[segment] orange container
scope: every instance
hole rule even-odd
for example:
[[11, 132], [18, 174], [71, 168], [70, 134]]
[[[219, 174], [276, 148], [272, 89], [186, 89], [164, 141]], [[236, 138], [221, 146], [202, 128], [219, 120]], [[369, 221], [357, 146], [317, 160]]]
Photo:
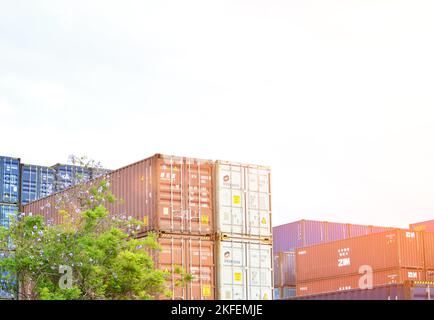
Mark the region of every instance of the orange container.
[[[145, 225], [144, 232], [153, 230], [179, 234], [211, 235], [214, 231], [213, 186], [213, 162], [209, 160], [171, 156], [157, 154], [151, 157], [109, 173], [112, 193], [120, 200], [113, 204], [107, 203], [107, 207], [110, 212], [130, 216], [143, 221]], [[57, 198], [73, 193], [74, 187], [64, 191], [36, 201], [22, 207], [23, 212], [43, 215], [46, 219], [57, 223], [61, 221], [58, 211]], [[71, 199], [70, 203], [73, 208], [74, 199]]]
[[424, 250], [422, 234], [419, 232], [396, 229], [395, 230], [358, 237], [297, 249], [296, 254], [296, 262], [297, 282], [304, 282], [326, 278], [339, 277], [345, 275], [359, 274], [359, 268], [363, 266], [369, 266], [372, 270], [399, 269], [405, 268], [420, 269], [424, 269]]
[[[356, 275], [352, 275], [309, 281], [297, 284], [297, 296], [302, 296], [322, 293], [342, 291], [356, 289], [360, 288], [359, 282], [362, 275]], [[372, 283], [373, 287], [388, 284], [400, 284], [406, 281], [425, 281], [425, 276], [424, 271], [420, 269], [412, 269], [404, 268], [402, 269], [397, 269], [378, 271], [373, 273]]]

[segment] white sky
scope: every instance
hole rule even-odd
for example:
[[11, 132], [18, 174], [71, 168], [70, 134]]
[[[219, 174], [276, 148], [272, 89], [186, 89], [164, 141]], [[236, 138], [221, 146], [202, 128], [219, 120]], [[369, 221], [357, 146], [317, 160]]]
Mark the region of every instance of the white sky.
[[411, 222], [434, 218], [434, 1], [364, 0], [338, 0], [126, 1], [18, 1], [0, 0], [0, 154], [21, 157], [23, 162], [48, 165], [66, 161], [69, 154], [87, 155], [114, 169], [157, 153], [164, 153], [271, 165], [273, 176], [272, 182], [274, 225], [303, 218], [404, 227]]

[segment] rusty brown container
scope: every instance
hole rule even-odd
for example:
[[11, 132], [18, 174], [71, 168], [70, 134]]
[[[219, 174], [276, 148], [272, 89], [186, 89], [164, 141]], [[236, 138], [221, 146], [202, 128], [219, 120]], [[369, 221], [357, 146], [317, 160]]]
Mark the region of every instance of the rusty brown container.
[[[297, 296], [302, 296], [322, 293], [343, 291], [355, 289], [366, 289], [366, 283], [361, 279], [362, 275], [350, 275], [348, 276], [343, 276], [332, 278], [308, 281], [306, 282], [297, 284]], [[372, 274], [372, 283], [373, 287], [390, 284], [401, 284], [407, 281], [425, 281], [425, 275], [423, 269], [412, 269], [404, 268], [402, 269], [396, 269], [379, 271]]]
[[423, 232], [424, 242], [425, 265], [426, 270], [434, 270], [434, 232]]
[[[188, 300], [211, 300], [215, 299], [215, 275], [214, 252], [214, 242], [208, 237], [183, 235], [163, 234], [159, 236], [158, 241], [162, 250], [154, 256], [156, 267], [162, 270], [169, 271], [171, 274], [167, 284], [172, 297], [159, 296], [159, 299]], [[173, 272], [177, 267], [180, 267], [193, 276], [193, 280], [185, 286], [176, 286], [177, 282], [181, 277]]]
[[296, 254], [296, 263], [297, 283], [326, 278], [331, 278], [346, 275], [358, 274], [361, 266], [369, 266], [372, 270], [376, 271], [388, 269], [399, 269], [403, 268], [424, 269], [424, 251], [422, 234], [419, 232], [395, 229], [395, 230], [358, 237], [297, 249]]
[[[214, 231], [213, 186], [213, 162], [209, 160], [155, 154], [157, 155], [111, 172], [109, 175], [111, 184], [111, 190], [118, 200], [115, 204], [107, 204], [107, 208], [111, 213], [124, 214], [143, 221], [145, 225], [144, 232], [153, 230], [164, 231], [168, 233], [211, 235]], [[58, 223], [61, 219], [59, 215], [56, 200], [60, 194], [65, 195], [75, 187], [31, 203], [22, 207], [23, 212], [43, 215], [48, 220]]]

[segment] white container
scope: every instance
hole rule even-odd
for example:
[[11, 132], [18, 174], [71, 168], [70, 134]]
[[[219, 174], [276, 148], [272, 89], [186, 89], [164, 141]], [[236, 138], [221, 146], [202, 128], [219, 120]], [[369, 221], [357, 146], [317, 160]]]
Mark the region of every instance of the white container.
[[262, 166], [241, 164], [222, 161], [216, 161], [215, 169], [216, 193], [216, 229], [218, 233], [226, 234], [231, 237], [243, 237], [250, 238], [267, 237], [271, 238], [272, 234], [271, 219], [270, 168]]
[[273, 298], [272, 267], [272, 245], [266, 244], [259, 240], [229, 239], [231, 240], [217, 240], [216, 243], [217, 252], [216, 256], [217, 262], [217, 296], [219, 300], [270, 300]]

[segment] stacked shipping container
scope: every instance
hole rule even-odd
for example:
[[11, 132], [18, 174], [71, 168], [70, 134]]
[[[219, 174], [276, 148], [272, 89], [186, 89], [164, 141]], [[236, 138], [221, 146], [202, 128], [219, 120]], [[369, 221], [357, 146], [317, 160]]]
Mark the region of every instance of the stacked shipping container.
[[[272, 266], [271, 223], [269, 169], [263, 167], [157, 154], [152, 157], [114, 171], [109, 174], [112, 192], [120, 201], [106, 206], [111, 213], [124, 213], [144, 222], [143, 236], [152, 231], [157, 233], [163, 250], [154, 257], [158, 267], [164, 270], [172, 271], [179, 265], [194, 276], [193, 281], [182, 288], [174, 286], [176, 278], [169, 280], [169, 286], [172, 291], [172, 299], [272, 299]], [[61, 222], [56, 207], [56, 194], [23, 206], [23, 211], [41, 215], [55, 223]]]
[[275, 227], [273, 229], [274, 273], [275, 292], [274, 296], [280, 298], [287, 298], [296, 294], [296, 273], [295, 250], [302, 247], [339, 240], [381, 232], [394, 228], [364, 225], [360, 225], [322, 221], [306, 220], [302, 220]]
[[378, 286], [371, 289], [354, 289], [343, 291], [338, 291], [290, 298], [290, 300], [434, 300], [434, 282], [420, 282], [410, 281], [403, 284], [391, 284]]
[[398, 284], [408, 281], [422, 281], [426, 280], [428, 272], [434, 269], [430, 269], [434, 262], [431, 252], [433, 238], [434, 234], [405, 230], [395, 229], [395, 230], [321, 244], [297, 249], [296, 254], [297, 286], [297, 292], [298, 296], [345, 290], [369, 286], [376, 286], [390, 284]]
[[251, 300], [272, 299], [273, 284], [272, 279], [272, 249], [270, 169], [266, 167], [218, 161], [215, 164], [216, 223], [217, 261], [217, 295], [219, 300], [234, 299]]

